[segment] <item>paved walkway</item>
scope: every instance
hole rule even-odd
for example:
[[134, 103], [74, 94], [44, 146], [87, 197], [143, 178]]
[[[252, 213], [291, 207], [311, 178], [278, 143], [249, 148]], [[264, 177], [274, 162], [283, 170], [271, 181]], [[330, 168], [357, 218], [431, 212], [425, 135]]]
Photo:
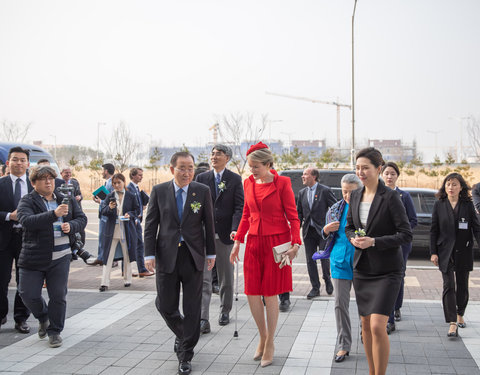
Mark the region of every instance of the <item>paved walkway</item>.
[[[154, 304], [155, 294], [150, 292], [101, 293], [89, 291], [70, 291], [68, 298], [68, 314], [63, 337], [65, 342], [61, 348], [53, 349], [49, 348], [46, 340], [39, 340], [36, 334], [37, 323], [31, 318], [32, 334], [27, 336], [15, 333], [10, 313], [9, 321], [0, 331], [0, 373], [55, 374], [174, 374], [178, 364], [173, 350], [173, 336], [156, 310]], [[356, 306], [353, 299], [350, 306], [354, 340], [351, 353], [345, 362], [338, 364], [333, 361], [336, 332], [332, 297], [309, 301], [303, 298], [293, 298], [291, 312], [280, 314], [277, 333], [275, 359], [272, 366], [263, 369], [252, 359], [257, 343], [256, 329], [244, 297], [240, 296], [238, 304], [238, 338], [233, 337], [235, 323], [220, 328], [212, 319], [212, 333], [201, 337], [193, 362], [193, 374], [280, 374], [284, 375], [307, 374], [367, 374], [367, 364], [359, 338]], [[391, 350], [388, 374], [480, 374], [480, 302], [470, 303], [466, 313], [467, 328], [462, 330], [459, 338], [449, 340], [446, 336], [447, 326], [444, 322], [439, 302], [407, 300], [404, 305], [402, 322], [397, 323], [398, 330], [391, 335]], [[218, 296], [212, 299], [212, 317], [218, 310]]]

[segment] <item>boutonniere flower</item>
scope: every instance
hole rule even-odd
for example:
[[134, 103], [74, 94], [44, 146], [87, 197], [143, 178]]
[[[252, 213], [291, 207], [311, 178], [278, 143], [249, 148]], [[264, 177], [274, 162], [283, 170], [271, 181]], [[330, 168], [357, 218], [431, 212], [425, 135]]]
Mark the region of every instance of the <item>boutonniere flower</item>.
[[224, 192], [222, 191], [226, 190], [226, 185], [225, 181], [221, 181], [218, 185], [218, 189], [220, 192]]
[[363, 237], [366, 236], [366, 233], [364, 229], [359, 229], [355, 231], [355, 235], [359, 237]]
[[192, 210], [194, 213], [198, 213], [201, 207], [202, 206], [200, 202], [196, 201], [195, 201], [190, 205]]

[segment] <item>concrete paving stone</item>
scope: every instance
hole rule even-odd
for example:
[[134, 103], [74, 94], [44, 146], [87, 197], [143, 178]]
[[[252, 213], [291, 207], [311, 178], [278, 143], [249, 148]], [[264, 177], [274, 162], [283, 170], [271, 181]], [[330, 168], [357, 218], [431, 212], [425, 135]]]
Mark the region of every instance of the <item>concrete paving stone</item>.
[[81, 364], [86, 365], [94, 361], [97, 357], [98, 356], [90, 356], [81, 354], [83, 355], [75, 357], [68, 361], [69, 364]]
[[105, 369], [109, 367], [110, 366], [102, 366], [98, 365], [96, 366], [92, 365], [88, 365], [81, 368], [77, 371], [76, 372], [77, 374], [90, 375], [96, 375], [102, 373]]
[[135, 367], [153, 369], [158, 368], [162, 366], [164, 364], [165, 360], [164, 360], [144, 359], [138, 363]]
[[214, 372], [220, 372], [224, 374], [225, 374], [231, 371], [235, 365], [235, 363], [222, 363], [214, 361], [216, 362], [212, 363], [211, 364], [207, 369], [207, 373]]
[[290, 357], [286, 359], [285, 364], [286, 367], [306, 367], [307, 364], [308, 366], [309, 360], [308, 360], [297, 358], [295, 358]]
[[307, 371], [307, 367], [294, 367], [284, 366], [281, 372], [281, 375], [305, 375], [306, 371]]
[[[313, 367], [324, 368], [328, 368], [332, 367], [332, 362], [331, 360], [323, 359], [310, 359], [308, 363], [308, 368]], [[346, 360], [341, 364], [334, 364], [337, 365], [341, 365], [348, 363], [345, 367], [354, 368], [356, 367], [356, 365], [355, 361], [350, 361]]]
[[105, 352], [102, 356], [106, 357], [110, 357], [121, 358], [125, 356], [129, 353], [130, 353], [130, 350], [124, 349], [109, 349], [109, 350]]
[[471, 358], [451, 358], [451, 362], [454, 367], [477, 367], [476, 361]]
[[284, 366], [280, 366], [274, 365], [273, 364], [271, 365], [263, 368], [259, 366], [255, 373], [256, 374], [274, 375], [278, 375], [281, 374], [282, 368]]
[[465, 359], [471, 358], [471, 354], [464, 348], [463, 349], [447, 350], [447, 355], [452, 359], [456, 358]]
[[131, 369], [127, 372], [127, 375], [145, 375], [156, 374], [160, 374], [164, 375], [165, 373], [166, 372], [161, 373], [159, 369], [152, 370], [154, 369], [140, 368], [136, 367]]
[[454, 367], [457, 375], [480, 375], [480, 369], [476, 368], [468, 367]]
[[144, 359], [145, 358], [149, 356], [149, 355], [154, 352], [140, 351], [136, 349], [134, 350], [129, 352], [129, 353], [127, 356], [127, 357], [132, 358]]
[[305, 374], [306, 375], [330, 375], [330, 370], [329, 368], [315, 367], [311, 367], [309, 366], [306, 371]]
[[257, 364], [241, 364], [237, 363], [237, 365], [236, 363], [232, 369], [232, 372], [240, 372], [244, 374], [254, 374], [257, 369], [260, 366]]
[[408, 374], [413, 373], [430, 373], [430, 366], [425, 364], [405, 364], [405, 367], [406, 371]]
[[114, 363], [115, 366], [124, 367], [135, 367], [140, 361], [141, 363], [142, 358], [131, 358], [130, 356], [126, 356], [126, 357], [120, 359], [115, 362]]
[[235, 363], [238, 357], [235, 355], [231, 355], [219, 354], [215, 360], [216, 363]]
[[156, 351], [151, 353], [145, 358], [143, 359], [156, 360], [161, 360], [166, 361], [172, 358], [176, 358], [176, 354], [172, 351], [174, 350], [170, 350], [169, 352], [165, 351]]
[[118, 361], [118, 358], [112, 357], [99, 357], [97, 358], [89, 364], [92, 365], [104, 365], [109, 366]]
[[451, 366], [445, 365], [430, 365], [430, 370], [432, 373], [439, 374], [456, 374], [456, 373], [455, 369]]
[[450, 358], [446, 354], [442, 356], [440, 353], [439, 356], [432, 357], [434, 356], [428, 356], [427, 354], [427, 358], [428, 364], [433, 365], [445, 366], [449, 366], [452, 365], [452, 362]]
[[197, 362], [213, 362], [218, 355], [218, 354], [199, 353], [195, 354], [195, 355], [193, 360]]
[[123, 375], [129, 372], [131, 368], [127, 367], [122, 367], [114, 366], [110, 366], [101, 373], [103, 375]]

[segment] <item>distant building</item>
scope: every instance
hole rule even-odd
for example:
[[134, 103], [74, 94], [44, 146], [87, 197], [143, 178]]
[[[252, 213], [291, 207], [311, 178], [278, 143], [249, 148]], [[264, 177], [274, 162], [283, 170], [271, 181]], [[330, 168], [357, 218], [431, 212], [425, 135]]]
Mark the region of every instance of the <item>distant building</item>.
[[409, 162], [417, 155], [417, 151], [416, 142], [414, 142], [410, 145], [401, 144], [403, 142], [399, 139], [390, 140], [386, 139], [382, 140], [378, 139], [370, 139], [368, 142], [369, 147], [374, 147], [381, 151], [384, 160], [389, 161], [401, 161]]
[[326, 150], [326, 140], [292, 140], [290, 150], [291, 152], [295, 147], [299, 149], [302, 153], [306, 155], [319, 156]]

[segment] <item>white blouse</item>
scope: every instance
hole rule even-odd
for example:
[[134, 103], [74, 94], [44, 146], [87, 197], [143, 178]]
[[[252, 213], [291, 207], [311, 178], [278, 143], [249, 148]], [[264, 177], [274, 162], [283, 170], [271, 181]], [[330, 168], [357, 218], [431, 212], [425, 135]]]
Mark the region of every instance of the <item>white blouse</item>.
[[364, 228], [366, 227], [369, 211], [371, 206], [371, 202], [360, 202], [359, 211], [360, 222]]

